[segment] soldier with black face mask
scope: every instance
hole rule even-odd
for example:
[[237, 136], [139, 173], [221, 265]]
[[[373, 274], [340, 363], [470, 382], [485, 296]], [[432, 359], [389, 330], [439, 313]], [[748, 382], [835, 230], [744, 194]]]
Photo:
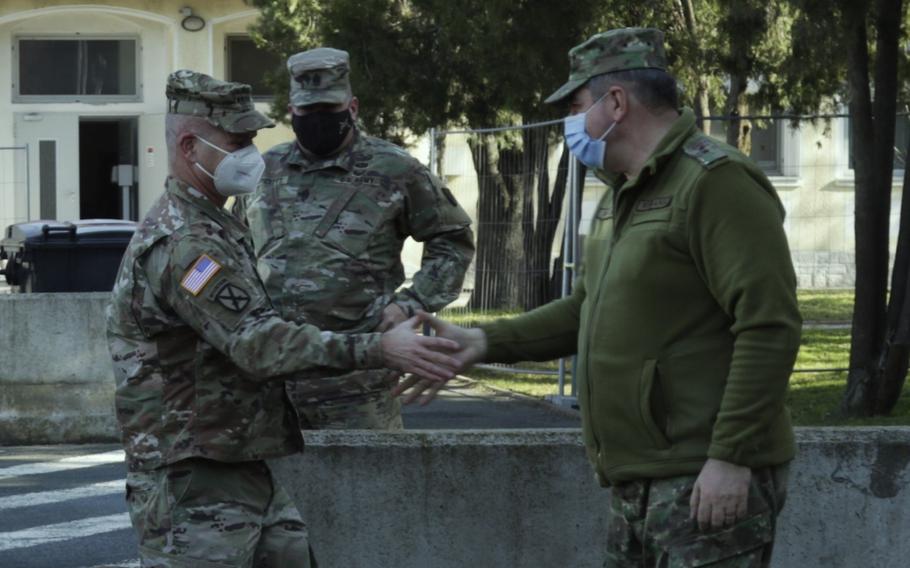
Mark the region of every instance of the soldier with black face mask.
[[[446, 186], [425, 167], [397, 145], [363, 134], [356, 125], [359, 102], [350, 89], [348, 52], [330, 48], [319, 48], [292, 55], [287, 64], [290, 77], [290, 113], [296, 140], [276, 146], [263, 155], [267, 167], [257, 190], [237, 202], [234, 212], [249, 226], [257, 258], [257, 268], [273, 305], [285, 318], [309, 323], [331, 331], [355, 333], [385, 330], [419, 310], [436, 312], [457, 298], [475, 249], [469, 219]], [[400, 403], [388, 393], [396, 373], [379, 371], [357, 371], [339, 379], [288, 381], [288, 393], [307, 428], [401, 429]], [[408, 287], [399, 289], [405, 279], [400, 253], [407, 236], [425, 244], [421, 266]]]

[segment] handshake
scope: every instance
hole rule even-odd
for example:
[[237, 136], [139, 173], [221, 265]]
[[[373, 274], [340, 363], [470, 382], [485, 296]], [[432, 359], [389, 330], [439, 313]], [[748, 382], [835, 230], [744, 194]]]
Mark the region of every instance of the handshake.
[[[419, 312], [414, 316], [391, 327], [381, 335], [381, 343], [386, 367], [411, 374], [393, 388], [393, 396], [398, 396], [409, 390], [403, 401], [406, 405], [425, 393], [420, 404], [429, 404], [443, 386], [459, 372], [481, 361], [486, 351], [486, 338], [483, 331], [476, 328], [466, 329], [442, 320], [424, 312]], [[426, 323], [435, 330], [435, 336], [418, 335], [414, 330]]]

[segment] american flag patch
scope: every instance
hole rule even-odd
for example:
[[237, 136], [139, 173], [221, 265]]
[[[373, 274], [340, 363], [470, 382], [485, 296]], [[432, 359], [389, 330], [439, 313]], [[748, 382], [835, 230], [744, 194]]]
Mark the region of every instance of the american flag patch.
[[206, 255], [201, 255], [195, 262], [182, 279], [181, 286], [195, 296], [199, 294], [213, 277], [222, 267], [216, 262]]

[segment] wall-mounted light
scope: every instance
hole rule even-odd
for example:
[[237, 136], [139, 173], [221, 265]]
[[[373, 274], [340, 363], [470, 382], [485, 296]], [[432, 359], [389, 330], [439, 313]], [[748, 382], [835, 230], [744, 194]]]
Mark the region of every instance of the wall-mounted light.
[[187, 6], [180, 9], [180, 13], [185, 17], [181, 22], [181, 26], [188, 31], [194, 32], [202, 30], [205, 26], [205, 20], [202, 18], [194, 14], [192, 8]]

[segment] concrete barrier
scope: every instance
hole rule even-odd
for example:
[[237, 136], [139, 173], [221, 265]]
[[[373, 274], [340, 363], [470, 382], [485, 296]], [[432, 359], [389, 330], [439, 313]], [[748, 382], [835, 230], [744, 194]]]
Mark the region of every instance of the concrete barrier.
[[76, 293], [72, 294], [0, 294], [0, 444], [11, 445], [20, 444], [80, 443], [118, 440], [114, 411], [114, 381], [110, 356], [105, 338], [104, 307], [109, 299], [109, 293]]
[[[436, 431], [383, 434], [367, 432], [308, 432], [305, 454], [273, 461], [273, 470], [304, 512], [321, 566], [353, 568], [501, 568], [594, 568], [602, 565], [606, 534], [609, 491], [599, 488], [586, 461], [578, 430], [519, 430], [511, 431]], [[788, 501], [780, 519], [773, 568], [878, 568], [907, 566], [910, 555], [910, 428], [802, 428], [797, 431], [799, 454], [792, 467]]]

